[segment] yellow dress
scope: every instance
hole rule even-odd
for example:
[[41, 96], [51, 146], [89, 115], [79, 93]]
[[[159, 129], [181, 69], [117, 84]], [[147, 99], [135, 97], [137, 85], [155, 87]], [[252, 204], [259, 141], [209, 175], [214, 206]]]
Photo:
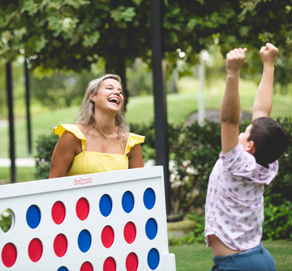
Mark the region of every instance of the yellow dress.
[[68, 124], [60, 124], [58, 127], [54, 128], [54, 133], [60, 136], [66, 131], [70, 132], [76, 136], [77, 138], [81, 140], [82, 150], [79, 154], [75, 156], [71, 167], [67, 175], [68, 176], [78, 175], [83, 174], [95, 173], [119, 170], [128, 169], [129, 167], [129, 162], [127, 154], [130, 152], [131, 148], [138, 144], [143, 143], [145, 137], [131, 133], [129, 135], [127, 143], [124, 154], [115, 154], [85, 151], [85, 145], [87, 140], [84, 135], [76, 125]]

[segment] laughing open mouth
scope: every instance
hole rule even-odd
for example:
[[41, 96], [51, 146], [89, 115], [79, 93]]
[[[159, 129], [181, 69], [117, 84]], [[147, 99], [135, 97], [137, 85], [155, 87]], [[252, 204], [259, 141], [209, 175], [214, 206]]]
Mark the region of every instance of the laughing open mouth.
[[119, 99], [115, 98], [110, 98], [108, 101], [112, 103], [114, 103], [118, 105], [120, 103]]

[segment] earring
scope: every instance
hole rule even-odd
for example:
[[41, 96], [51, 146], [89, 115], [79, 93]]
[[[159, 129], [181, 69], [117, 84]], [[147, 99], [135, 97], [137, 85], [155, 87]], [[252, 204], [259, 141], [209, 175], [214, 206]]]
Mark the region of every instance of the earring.
[[92, 99], [91, 100], [94, 104], [95, 101]]

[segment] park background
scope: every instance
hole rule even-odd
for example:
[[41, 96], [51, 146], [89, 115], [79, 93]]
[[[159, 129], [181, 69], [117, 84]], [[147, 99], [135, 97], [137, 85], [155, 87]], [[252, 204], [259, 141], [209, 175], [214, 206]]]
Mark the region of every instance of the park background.
[[[12, 61], [16, 146], [16, 158], [32, 158], [36, 160], [36, 167], [17, 167], [17, 178], [19, 182], [47, 178], [50, 157], [57, 139], [52, 129], [60, 123], [73, 123], [88, 82], [110, 70], [120, 72], [126, 83], [126, 89], [129, 96], [125, 115], [131, 127], [130, 131], [147, 136], [142, 146], [144, 161], [155, 161], [155, 139], [153, 85], [150, 48], [146, 38], [149, 34], [149, 5], [144, 1], [105, 1], [94, 5], [96, 13], [90, 11], [86, 6], [92, 8], [89, 1], [62, 2], [56, 1], [50, 6], [49, 2], [31, 0], [13, 4], [21, 8], [22, 20], [11, 22], [15, 12], [13, 5], [1, 5], [0, 10], [4, 20], [0, 22], [1, 43], [0, 104], [0, 117], [2, 125], [0, 129], [0, 139], [3, 146], [0, 150], [0, 158], [9, 158], [9, 130], [6, 122], [8, 113], [6, 91], [5, 62]], [[219, 112], [224, 89], [225, 75], [224, 59], [226, 52], [234, 47], [248, 47], [246, 62], [241, 72], [240, 88], [241, 110], [247, 116], [251, 114], [253, 101], [261, 77], [262, 67], [258, 51], [267, 42], [273, 42], [280, 50], [276, 64], [273, 108], [271, 117], [280, 121], [291, 133], [292, 89], [291, 79], [292, 65], [290, 58], [292, 34], [291, 21], [291, 1], [258, 1], [196, 1], [191, 6], [183, 1], [162, 1], [165, 5], [163, 26], [165, 43], [167, 108], [170, 160], [174, 162], [171, 172], [171, 213], [178, 220], [193, 221], [196, 227], [181, 237], [170, 236], [169, 242], [177, 260], [177, 270], [207, 270], [212, 264], [210, 250], [204, 248], [203, 228], [204, 224], [204, 202], [208, 177], [220, 151], [220, 124], [216, 119], [200, 124], [193, 119], [198, 109], [198, 74], [200, 55], [204, 58], [206, 68], [204, 94], [205, 115], [207, 119], [212, 111]], [[292, 176], [291, 145], [280, 160], [280, 171], [272, 185], [265, 192], [265, 206], [264, 243], [275, 257], [278, 270], [292, 270], [292, 212]], [[32, 154], [27, 153], [24, 62], [27, 58], [30, 72], [32, 143]], [[125, 54], [123, 69], [118, 69], [121, 59], [109, 61], [109, 56], [103, 50], [108, 47], [118, 49]], [[1, 184], [10, 182], [10, 167], [0, 167]], [[65, 52], [70, 49], [70, 42], [80, 50], [73, 58]], [[94, 19], [92, 25], [83, 18], [85, 14]], [[60, 6], [64, 8], [62, 17], [57, 10]], [[242, 121], [241, 130], [248, 122]], [[135, 42], [141, 49], [133, 48]], [[100, 18], [97, 11], [102, 12]], [[39, 18], [43, 15], [43, 23]], [[120, 30], [120, 36], [115, 35]], [[75, 43], [76, 37], [80, 40]]]

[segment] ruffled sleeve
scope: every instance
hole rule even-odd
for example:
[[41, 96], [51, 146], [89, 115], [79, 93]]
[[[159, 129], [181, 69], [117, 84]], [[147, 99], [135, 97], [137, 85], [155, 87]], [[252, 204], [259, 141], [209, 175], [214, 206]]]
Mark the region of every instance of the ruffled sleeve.
[[87, 140], [84, 135], [76, 125], [70, 124], [59, 124], [57, 128], [56, 126], [54, 129], [54, 133], [58, 135], [59, 135], [60, 138], [62, 134], [66, 131], [67, 131], [73, 134], [79, 139], [81, 140], [82, 144], [82, 150], [84, 150], [85, 146], [85, 144]]
[[136, 134], [130, 133], [129, 132], [129, 136], [127, 144], [125, 151], [125, 155], [129, 153], [132, 147], [134, 147], [136, 145], [140, 144], [144, 142], [145, 136], [141, 136]]

